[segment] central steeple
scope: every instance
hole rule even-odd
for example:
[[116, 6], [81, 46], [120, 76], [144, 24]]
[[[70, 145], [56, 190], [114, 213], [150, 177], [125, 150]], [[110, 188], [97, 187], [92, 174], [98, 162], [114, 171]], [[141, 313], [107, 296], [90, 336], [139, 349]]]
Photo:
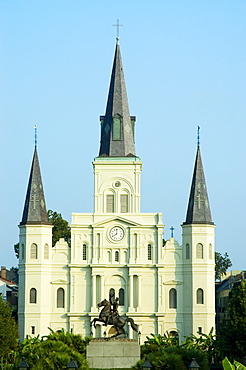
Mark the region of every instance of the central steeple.
[[101, 126], [101, 139], [99, 155], [100, 156], [119, 157], [136, 156], [135, 151], [134, 136], [135, 116], [130, 116], [127, 96], [124, 75], [119, 43], [119, 38], [117, 38], [116, 48], [115, 53], [112, 71], [105, 116], [100, 116]]

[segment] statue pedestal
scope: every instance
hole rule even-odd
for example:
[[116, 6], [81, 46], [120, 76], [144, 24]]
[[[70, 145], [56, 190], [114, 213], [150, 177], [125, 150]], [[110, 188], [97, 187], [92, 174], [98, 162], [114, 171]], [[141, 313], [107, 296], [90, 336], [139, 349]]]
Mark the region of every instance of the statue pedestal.
[[130, 339], [124, 338], [114, 338], [110, 339], [100, 338], [95, 338], [97, 339], [92, 339], [87, 347], [87, 353], [86, 357], [90, 368], [95, 368], [102, 369], [106, 368], [110, 369], [115, 368], [129, 368], [135, 365], [140, 359], [140, 348], [139, 344], [135, 341]]

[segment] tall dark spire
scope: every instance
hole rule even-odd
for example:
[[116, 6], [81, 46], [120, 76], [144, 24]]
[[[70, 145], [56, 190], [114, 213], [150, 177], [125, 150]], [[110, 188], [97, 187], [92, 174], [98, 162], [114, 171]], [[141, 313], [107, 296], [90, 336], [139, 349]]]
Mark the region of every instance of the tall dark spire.
[[135, 156], [134, 132], [135, 118], [130, 116], [126, 89], [119, 43], [119, 38], [117, 41], [114, 59], [110, 85], [106, 110], [105, 116], [100, 116], [101, 124], [101, 140], [99, 156], [122, 157], [131, 156]]
[[29, 180], [26, 197], [23, 214], [22, 218], [21, 225], [30, 224], [49, 224], [46, 208], [43, 188], [41, 174], [38, 157], [36, 144], [35, 146], [34, 153], [30, 175]]
[[211, 214], [206, 186], [204, 173], [201, 156], [200, 147], [198, 142], [197, 153], [195, 163], [195, 165], [192, 182], [190, 194], [186, 219], [185, 224], [213, 224]]

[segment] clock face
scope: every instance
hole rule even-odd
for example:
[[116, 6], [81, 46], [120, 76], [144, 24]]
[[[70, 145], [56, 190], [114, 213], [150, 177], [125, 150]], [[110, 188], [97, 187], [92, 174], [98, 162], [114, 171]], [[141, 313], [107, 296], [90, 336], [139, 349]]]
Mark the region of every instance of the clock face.
[[109, 233], [110, 238], [114, 241], [121, 241], [124, 237], [124, 231], [121, 227], [117, 226], [116, 226], [112, 228]]

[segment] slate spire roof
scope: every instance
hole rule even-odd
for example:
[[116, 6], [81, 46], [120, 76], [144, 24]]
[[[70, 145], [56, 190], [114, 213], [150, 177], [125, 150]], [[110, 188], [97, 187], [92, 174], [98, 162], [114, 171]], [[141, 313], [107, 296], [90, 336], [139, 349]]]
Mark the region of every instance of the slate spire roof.
[[117, 38], [117, 41], [114, 59], [109, 90], [105, 116], [100, 116], [101, 126], [101, 139], [99, 156], [122, 157], [131, 156], [135, 156], [134, 132], [135, 118], [134, 116], [130, 116], [127, 96], [124, 75], [119, 43]]
[[213, 224], [211, 214], [206, 186], [205, 178], [204, 173], [201, 156], [200, 146], [198, 145], [193, 176], [192, 181], [190, 194], [187, 212], [185, 224]]
[[20, 225], [33, 224], [49, 224], [46, 208], [42, 180], [37, 151], [37, 146], [35, 145], [34, 153], [33, 158], [29, 180], [26, 197], [23, 213], [22, 220]]

